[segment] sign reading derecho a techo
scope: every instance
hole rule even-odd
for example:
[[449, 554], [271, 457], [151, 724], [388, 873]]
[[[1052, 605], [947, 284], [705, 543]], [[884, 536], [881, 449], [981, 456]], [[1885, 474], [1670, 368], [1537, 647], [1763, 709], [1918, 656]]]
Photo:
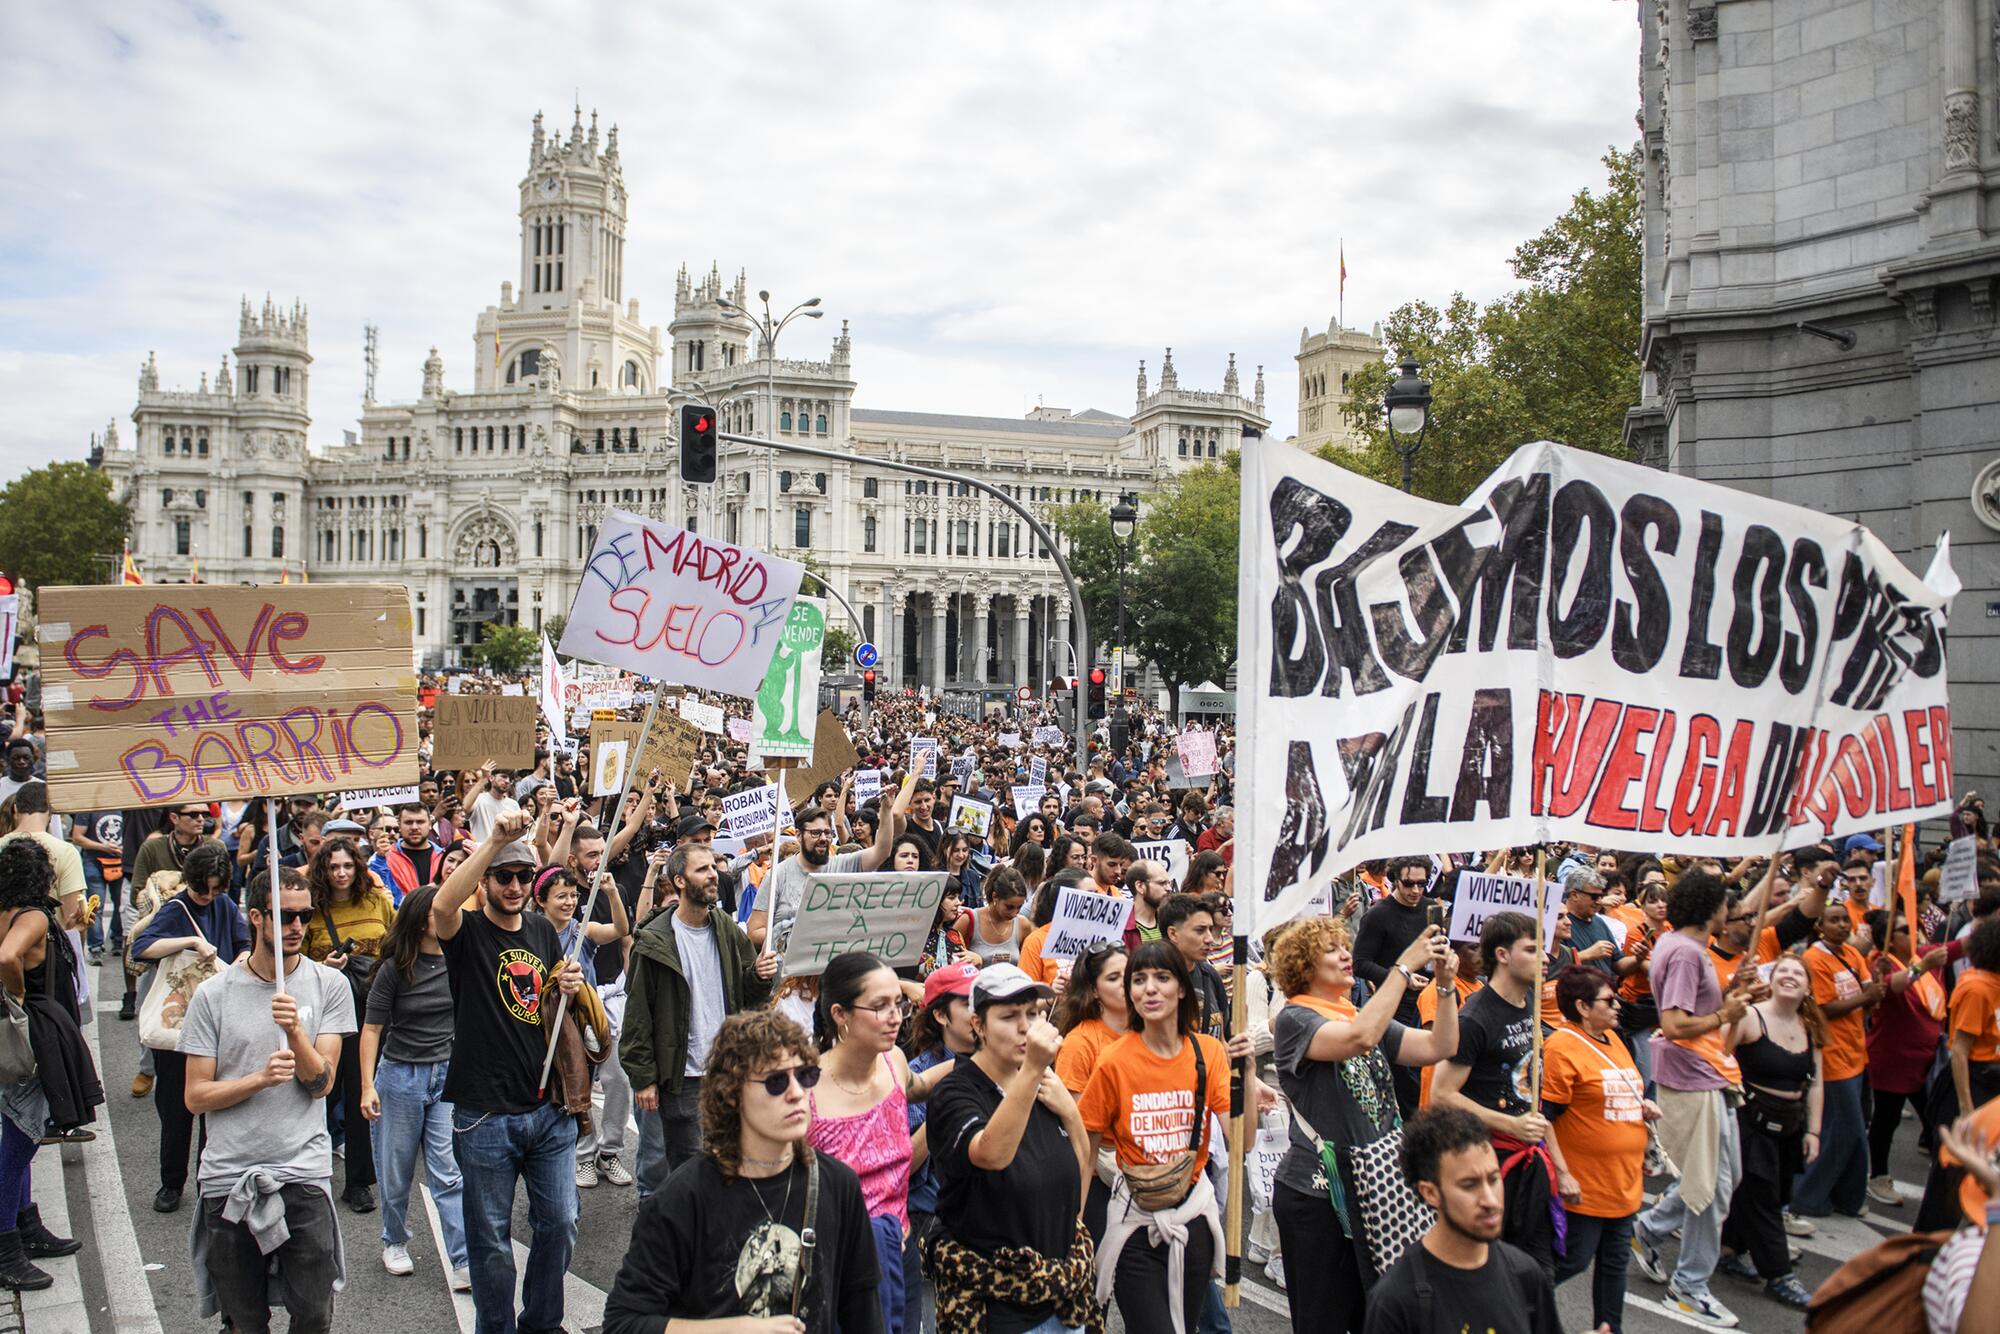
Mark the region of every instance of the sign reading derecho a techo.
[[892, 968], [914, 963], [921, 959], [927, 936], [944, 893], [946, 872], [909, 873], [881, 872], [813, 875], [809, 880], [784, 955], [785, 976], [818, 975], [839, 954], [867, 951]]
[[48, 725], [47, 778], [52, 803], [60, 810], [81, 811], [416, 784], [419, 773], [409, 594], [401, 584], [338, 584], [247, 587], [198, 584], [44, 588], [39, 598], [44, 710]]

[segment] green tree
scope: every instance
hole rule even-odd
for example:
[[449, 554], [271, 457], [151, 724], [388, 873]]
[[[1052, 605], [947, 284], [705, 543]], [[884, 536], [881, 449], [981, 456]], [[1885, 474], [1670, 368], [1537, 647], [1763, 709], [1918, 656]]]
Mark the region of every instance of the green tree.
[[543, 632], [552, 646], [559, 646], [566, 626], [566, 614], [559, 613], [552, 616], [545, 617], [543, 621]]
[[821, 672], [826, 675], [841, 674], [855, 670], [851, 655], [859, 641], [856, 633], [845, 625], [829, 625], [825, 632], [821, 661]]
[[475, 664], [502, 674], [515, 674], [524, 670], [530, 662], [539, 662], [540, 638], [536, 632], [524, 626], [487, 622], [482, 640], [469, 651]]
[[[1391, 313], [1383, 334], [1390, 349], [1416, 356], [1434, 389], [1430, 425], [1413, 465], [1413, 492], [1456, 504], [1521, 444], [1544, 438], [1600, 453], [1623, 456], [1622, 424], [1625, 411], [1638, 401], [1641, 376], [1641, 174], [1637, 147], [1605, 154], [1606, 182], [1601, 191], [1580, 190], [1560, 218], [1515, 251], [1509, 265], [1524, 287], [1483, 307], [1457, 293], [1444, 308], [1414, 300]], [[1400, 459], [1382, 424], [1381, 402], [1395, 368], [1371, 364], [1355, 374], [1345, 418], [1363, 443], [1359, 450], [1324, 449], [1321, 456], [1392, 485], [1400, 480]]]
[[82, 462], [60, 462], [29, 471], [0, 490], [0, 567], [30, 586], [98, 584], [117, 581], [116, 562], [129, 523], [126, 506], [112, 499], [110, 477]]
[[[1149, 501], [1138, 531], [1139, 563], [1127, 576], [1127, 633], [1131, 649], [1160, 672], [1176, 710], [1180, 688], [1211, 678], [1220, 681], [1235, 661], [1239, 532], [1240, 459], [1233, 454], [1226, 463], [1202, 465], [1179, 475]], [[1102, 643], [1115, 633], [1115, 613], [1098, 637]]]
[[[1047, 521], [1063, 547], [1063, 553], [1080, 588], [1091, 633], [1093, 654], [1114, 643], [1118, 581], [1118, 546], [1110, 526], [1108, 506], [1092, 501], [1079, 501], [1051, 508]], [[1136, 553], [1127, 552], [1127, 579], [1131, 577], [1131, 560]]]

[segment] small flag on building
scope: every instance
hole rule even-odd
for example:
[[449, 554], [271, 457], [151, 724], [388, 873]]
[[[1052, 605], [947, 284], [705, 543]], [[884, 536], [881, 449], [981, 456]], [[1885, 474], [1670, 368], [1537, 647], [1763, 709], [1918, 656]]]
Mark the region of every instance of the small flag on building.
[[122, 565], [122, 583], [133, 585], [144, 584], [143, 579], [130, 552], [129, 547], [124, 549]]

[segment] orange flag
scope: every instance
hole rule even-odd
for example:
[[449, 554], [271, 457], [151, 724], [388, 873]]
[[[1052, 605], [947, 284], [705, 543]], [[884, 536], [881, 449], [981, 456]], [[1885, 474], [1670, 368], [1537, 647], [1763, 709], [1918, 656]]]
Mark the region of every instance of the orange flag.
[[1906, 824], [1903, 831], [1900, 853], [1897, 864], [1898, 869], [1896, 891], [1902, 910], [1902, 920], [1911, 932], [1913, 941], [1917, 941], [1920, 934], [1917, 924], [1916, 869], [1914, 824]]
[[289, 584], [289, 570], [288, 565], [281, 563], [281, 575], [280, 584]]
[[144, 584], [144, 581], [128, 548], [124, 550], [122, 572], [122, 583], [132, 585]]

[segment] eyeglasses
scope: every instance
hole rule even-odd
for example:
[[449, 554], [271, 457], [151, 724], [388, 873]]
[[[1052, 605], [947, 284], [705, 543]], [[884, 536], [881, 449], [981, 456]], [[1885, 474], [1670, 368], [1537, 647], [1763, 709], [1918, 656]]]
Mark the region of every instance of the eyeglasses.
[[851, 1008], [873, 1014], [878, 1020], [887, 1019], [892, 1013], [906, 1019], [913, 1011], [913, 1006], [907, 998], [900, 998], [869, 1006], [855, 1006]]
[[530, 869], [517, 870], [505, 868], [489, 869], [488, 875], [498, 885], [523, 885], [531, 883], [534, 872]]
[[1614, 994], [1603, 994], [1592, 999], [1591, 1004], [1606, 1004], [1614, 1006], [1621, 1004], [1620, 998]]
[[811, 1091], [820, 1081], [822, 1070], [818, 1065], [803, 1065], [773, 1071], [754, 1082], [761, 1084], [768, 1095], [774, 1098], [784, 1097], [794, 1079], [802, 1090]]

